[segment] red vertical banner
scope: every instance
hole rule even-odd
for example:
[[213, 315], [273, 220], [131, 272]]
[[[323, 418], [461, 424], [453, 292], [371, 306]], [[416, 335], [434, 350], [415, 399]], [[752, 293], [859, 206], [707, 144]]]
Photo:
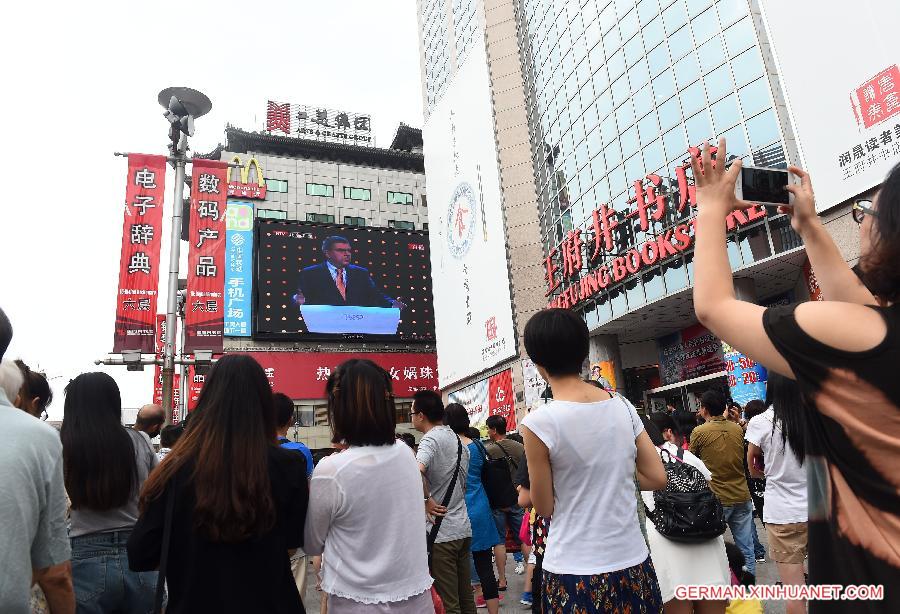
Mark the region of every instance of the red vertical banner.
[[116, 315], [113, 351], [138, 350], [144, 353], [152, 353], [154, 349], [154, 321], [157, 306], [166, 158], [158, 155], [132, 154], [128, 157], [128, 171], [118, 289], [116, 303]]
[[224, 162], [197, 159], [193, 164], [193, 180], [190, 213], [188, 269], [187, 276], [187, 300], [185, 306], [185, 335], [184, 352], [200, 349], [221, 353], [223, 348], [224, 308], [224, 288], [226, 233], [225, 219], [228, 176], [228, 166]]
[[516, 429], [516, 421], [514, 395], [512, 386], [511, 371], [508, 369], [489, 378], [489, 382], [488, 391], [489, 395], [488, 402], [490, 416], [499, 415], [505, 417], [507, 422], [507, 431], [511, 431]]
[[194, 365], [188, 365], [188, 383], [186, 405], [187, 412], [193, 411], [196, 407], [199, 399], [200, 393], [202, 391], [206, 375], [198, 374]]

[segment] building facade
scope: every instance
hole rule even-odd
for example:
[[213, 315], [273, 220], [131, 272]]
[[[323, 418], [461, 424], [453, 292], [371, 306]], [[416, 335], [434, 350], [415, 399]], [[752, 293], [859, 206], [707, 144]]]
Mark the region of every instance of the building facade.
[[[783, 168], [801, 163], [778, 67], [760, 6], [753, 0], [593, 0], [570, 2], [519, 0], [517, 14], [545, 269], [546, 290], [550, 305], [568, 307], [582, 314], [591, 332], [591, 373], [602, 376], [648, 410], [672, 405], [696, 410], [698, 392], [715, 385], [736, 396], [763, 395], [765, 383], [752, 374], [740, 379], [740, 366], [750, 364], [696, 323], [692, 301], [695, 200], [688, 162], [702, 144], [726, 137], [728, 159], [741, 158], [745, 166]], [[819, 295], [804, 249], [785, 215], [759, 207], [744, 214], [733, 214], [728, 221], [728, 253], [740, 298], [762, 304], [802, 301]], [[825, 222], [851, 265], [858, 259], [858, 231], [849, 217], [851, 202], [820, 204]]]
[[[460, 300], [458, 308], [447, 307], [451, 319], [456, 311], [480, 312], [470, 308], [477, 303], [487, 313], [482, 321], [462, 321], [455, 334], [441, 335], [441, 300], [436, 302], [439, 365], [456, 363], [455, 375], [441, 385], [447, 399], [465, 403], [474, 423], [482, 424], [486, 414], [507, 413], [510, 427], [526, 408], [526, 382], [529, 372], [521, 336], [529, 317], [546, 304], [542, 289], [541, 240], [537, 214], [535, 182], [530, 157], [530, 145], [514, 3], [508, 0], [418, 0], [425, 129], [426, 171], [429, 177], [436, 176], [451, 189], [445, 193], [431, 192], [430, 214], [435, 221], [459, 217], [458, 197], [468, 171], [480, 201], [485, 248], [491, 243], [490, 257], [479, 265], [464, 265], [461, 288], [447, 288], [448, 300]], [[433, 258], [443, 243], [452, 243], [450, 226], [438, 228], [433, 222], [430, 236]], [[483, 272], [484, 289], [469, 296], [469, 275], [480, 277]], [[436, 298], [441, 284], [452, 285], [457, 282], [436, 272], [434, 280]], [[482, 176], [496, 178], [496, 185], [482, 184]], [[473, 241], [480, 246], [482, 232], [476, 232]], [[493, 252], [494, 240], [500, 240], [499, 248]], [[477, 134], [468, 134], [477, 122]], [[454, 261], [452, 256], [446, 256], [444, 262]], [[451, 245], [453, 253], [461, 246]]]
[[[206, 156], [234, 164], [230, 172], [229, 216], [233, 201], [253, 208], [253, 230], [272, 222], [299, 222], [298, 231], [328, 227], [324, 234], [340, 234], [368, 228], [427, 242], [427, 201], [420, 130], [401, 124], [389, 149], [328, 142], [228, 127], [225, 143]], [[331, 436], [324, 390], [325, 381], [335, 365], [348, 358], [369, 358], [384, 367], [394, 378], [399, 431], [411, 431], [410, 414], [412, 392], [419, 387], [436, 387], [434, 343], [419, 342], [304, 339], [303, 334], [289, 338], [260, 334], [256, 319], [272, 300], [261, 287], [255, 287], [248, 304], [247, 324], [241, 335], [231, 335], [227, 316], [224, 350], [250, 353], [262, 364], [275, 390], [287, 392], [295, 402], [298, 427], [289, 435], [315, 449], [331, 448]], [[253, 251], [253, 283], [258, 283], [266, 266], [257, 250], [264, 239], [259, 237]], [[431, 304], [430, 292], [419, 299]], [[317, 246], [312, 251], [320, 257]]]

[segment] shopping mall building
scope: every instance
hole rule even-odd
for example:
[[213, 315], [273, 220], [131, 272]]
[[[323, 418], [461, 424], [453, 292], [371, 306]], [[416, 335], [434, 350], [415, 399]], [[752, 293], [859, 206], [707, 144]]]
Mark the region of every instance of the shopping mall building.
[[[817, 208], [848, 263], [858, 261], [859, 239], [849, 211], [854, 200], [870, 197], [890, 166], [900, 160], [900, 106], [895, 104], [900, 85], [895, 56], [875, 58], [858, 70], [844, 60], [831, 59], [828, 37], [856, 24], [852, 15], [815, 16], [806, 33], [786, 32], [798, 8], [757, 0], [519, 0], [419, 1], [426, 113], [437, 111], [465, 65], [486, 56], [497, 160], [501, 178], [521, 177], [521, 163], [528, 163], [535, 193], [501, 184], [515, 328], [515, 355], [448, 386], [451, 393], [502, 368], [512, 368], [519, 416], [535, 401], [525, 385], [530, 377], [520, 334], [538, 293], [541, 306], [563, 306], [582, 314], [591, 332], [590, 373], [602, 376], [646, 409], [671, 405], [696, 409], [698, 393], [713, 385], [729, 390], [738, 398], [762, 395], [765, 375], [697, 324], [692, 303], [695, 196], [688, 160], [701, 143], [725, 136], [728, 158], [741, 157], [745, 166], [785, 168], [790, 164], [805, 165], [817, 181]], [[821, 298], [801, 240], [776, 210], [758, 207], [728, 218], [728, 253], [739, 298], [765, 305]], [[425, 162], [430, 188], [441, 169], [429, 159], [429, 120], [426, 116]], [[538, 262], [542, 284], [520, 283], [515, 273], [527, 269], [533, 282]], [[803, 75], [803, 44], [816, 59]], [[432, 210], [446, 211], [447, 204], [432, 191]], [[822, 88], [819, 101], [808, 99], [813, 80]], [[467, 49], [482, 42], [488, 51], [482, 56]], [[830, 61], [841, 78], [825, 70]]]

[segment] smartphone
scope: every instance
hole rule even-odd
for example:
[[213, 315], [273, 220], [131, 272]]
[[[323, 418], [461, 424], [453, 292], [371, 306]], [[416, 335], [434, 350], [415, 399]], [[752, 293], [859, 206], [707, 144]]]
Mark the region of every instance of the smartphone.
[[736, 182], [735, 192], [737, 199], [768, 206], [790, 206], [792, 203], [790, 198], [791, 194], [784, 188], [789, 184], [790, 178], [788, 170], [753, 167], [742, 167]]

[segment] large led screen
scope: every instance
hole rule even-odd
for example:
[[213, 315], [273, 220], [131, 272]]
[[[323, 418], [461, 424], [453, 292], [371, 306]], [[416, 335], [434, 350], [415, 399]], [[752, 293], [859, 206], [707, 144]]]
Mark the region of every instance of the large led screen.
[[255, 336], [291, 339], [345, 339], [412, 342], [433, 342], [435, 337], [428, 237], [424, 232], [334, 225], [315, 225], [258, 219], [257, 224], [257, 300]]

